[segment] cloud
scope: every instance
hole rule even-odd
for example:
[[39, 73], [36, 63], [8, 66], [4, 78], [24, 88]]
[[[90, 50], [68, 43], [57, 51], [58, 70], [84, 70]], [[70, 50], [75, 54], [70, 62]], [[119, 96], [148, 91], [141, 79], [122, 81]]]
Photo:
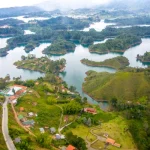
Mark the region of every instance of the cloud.
[[0, 8], [12, 7], [17, 6], [27, 6], [37, 4], [44, 1], [45, 0], [1, 0], [0, 4]]
[[39, 5], [37, 5], [47, 10], [58, 9], [72, 9], [83, 8], [87, 8], [98, 5], [103, 4], [109, 3], [112, 0], [48, 0], [44, 2]]
[[38, 6], [42, 5], [41, 6], [46, 8], [47, 9], [71, 9], [69, 8], [73, 9], [78, 8], [85, 7], [85, 8], [93, 6], [100, 4], [108, 3], [108, 2], [112, 0], [4, 0], [4, 1], [2, 0], [0, 6], [2, 8], [6, 7], [23, 6], [36, 5], [34, 4], [42, 3]]

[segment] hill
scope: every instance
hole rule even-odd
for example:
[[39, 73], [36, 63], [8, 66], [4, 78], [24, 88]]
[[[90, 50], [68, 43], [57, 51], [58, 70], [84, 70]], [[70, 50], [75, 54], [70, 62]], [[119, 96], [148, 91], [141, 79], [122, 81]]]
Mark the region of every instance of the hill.
[[4, 8], [0, 8], [0, 18], [8, 17], [12, 17], [17, 16], [29, 14], [29, 13], [42, 11], [43, 10], [39, 8], [34, 6], [25, 6], [21, 7], [16, 7]]
[[85, 82], [83, 84], [83, 89], [86, 93], [92, 97], [97, 100], [110, 100], [114, 97], [115, 97], [119, 100], [128, 101], [135, 101], [140, 98], [144, 96], [150, 97], [150, 80], [148, 74], [147, 75], [146, 71], [138, 72], [133, 72], [135, 71], [129, 72], [118, 72], [114, 74], [103, 72], [104, 73], [99, 73], [91, 71], [90, 71], [86, 73], [89, 75], [85, 78]]

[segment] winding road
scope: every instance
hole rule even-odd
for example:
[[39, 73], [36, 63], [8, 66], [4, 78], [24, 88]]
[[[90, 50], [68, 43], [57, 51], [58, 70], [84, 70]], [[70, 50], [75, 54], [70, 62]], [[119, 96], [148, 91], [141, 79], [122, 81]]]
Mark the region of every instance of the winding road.
[[3, 132], [4, 139], [6, 143], [8, 150], [16, 150], [15, 146], [9, 134], [8, 127], [8, 110], [7, 105], [8, 101], [8, 97], [6, 97], [5, 102], [3, 104], [3, 114], [2, 118], [3, 116], [2, 121], [2, 134]]

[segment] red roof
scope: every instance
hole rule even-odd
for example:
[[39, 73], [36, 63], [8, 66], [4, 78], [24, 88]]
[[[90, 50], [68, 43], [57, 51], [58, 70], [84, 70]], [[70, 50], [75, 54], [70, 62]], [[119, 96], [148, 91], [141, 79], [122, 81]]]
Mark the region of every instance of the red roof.
[[92, 113], [96, 113], [96, 110], [93, 108], [84, 108], [84, 111], [87, 112]]
[[66, 150], [75, 150], [77, 148], [73, 147], [75, 146], [69, 145]]
[[106, 143], [110, 143], [108, 144], [114, 145], [115, 144], [115, 140], [111, 139], [112, 138], [107, 138], [106, 141]]
[[15, 96], [11, 96], [10, 95], [9, 100], [13, 101], [14, 100], [18, 98]]

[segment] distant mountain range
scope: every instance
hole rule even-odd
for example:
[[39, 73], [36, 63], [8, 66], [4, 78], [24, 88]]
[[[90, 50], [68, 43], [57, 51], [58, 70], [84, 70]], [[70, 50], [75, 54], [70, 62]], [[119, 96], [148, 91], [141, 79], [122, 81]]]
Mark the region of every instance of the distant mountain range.
[[25, 15], [30, 13], [42, 11], [42, 9], [38, 7], [34, 6], [24, 6], [22, 7], [16, 7], [4, 8], [0, 8], [0, 17], [7, 17], [11, 16], [11, 17], [19, 15]]
[[113, 9], [120, 9], [135, 10], [139, 10], [150, 11], [150, 7], [149, 3], [150, 5], [150, 0], [113, 0], [106, 6], [105, 7]]
[[43, 9], [47, 11], [57, 9], [63, 10], [65, 9], [69, 10], [67, 9], [89, 8], [97, 7], [101, 8], [118, 9], [116, 10], [120, 9], [135, 10], [139, 10], [150, 11], [150, 4], [149, 6], [150, 0], [111, 0], [111, 2], [107, 4], [100, 5], [96, 4], [95, 5], [89, 0], [86, 1], [82, 0], [78, 2], [79, 1], [74, 1], [66, 3], [60, 0], [51, 1], [47, 0], [48, 1], [44, 1], [44, 2], [37, 5], [38, 7]]

